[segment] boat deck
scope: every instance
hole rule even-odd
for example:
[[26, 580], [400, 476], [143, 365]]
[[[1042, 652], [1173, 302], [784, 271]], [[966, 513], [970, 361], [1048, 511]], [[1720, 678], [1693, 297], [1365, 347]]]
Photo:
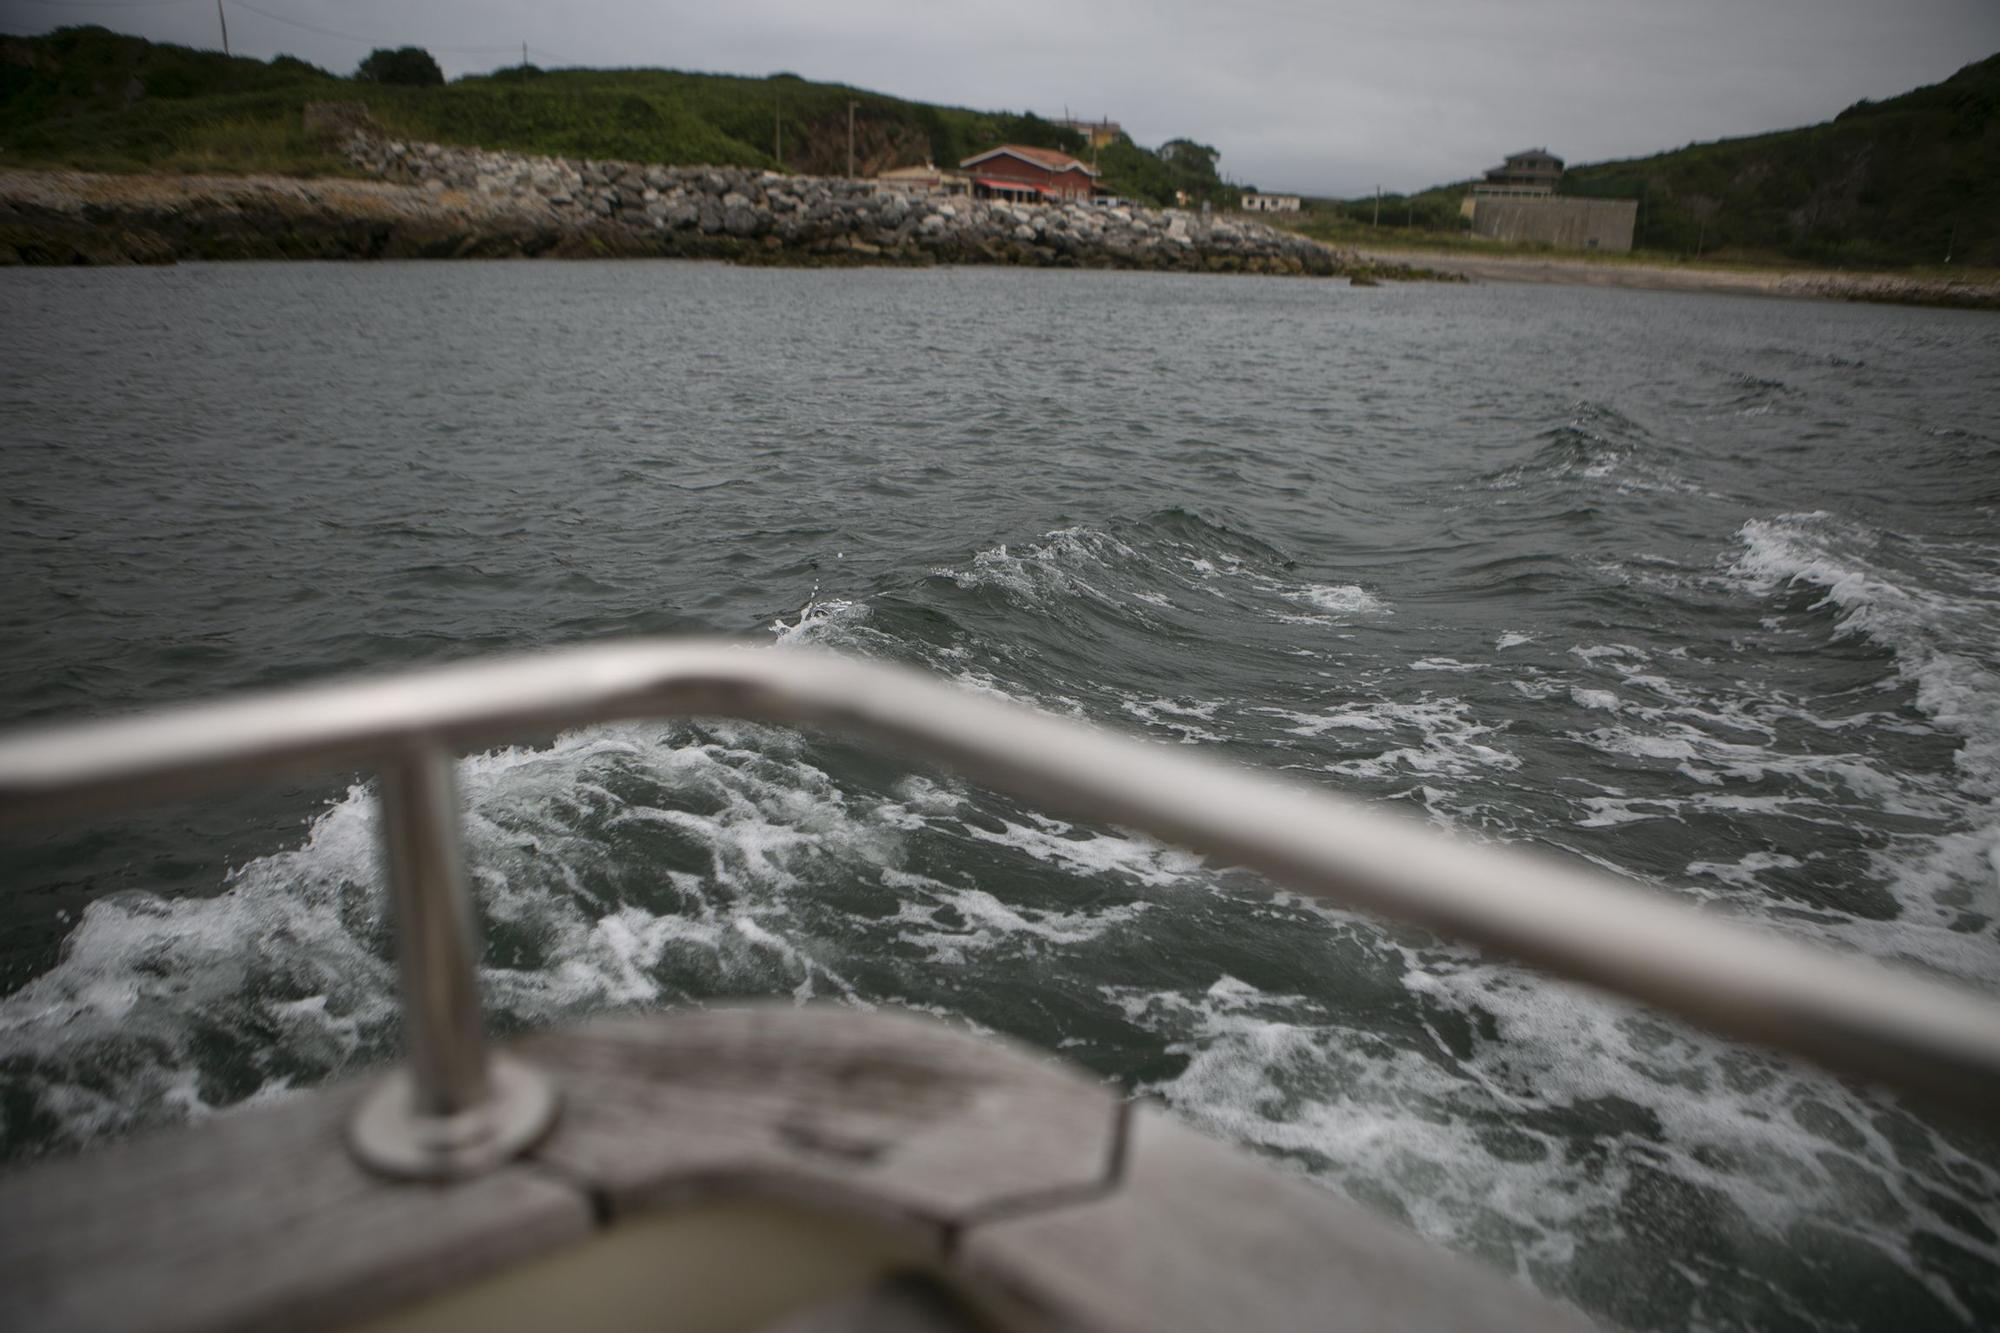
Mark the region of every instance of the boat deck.
[[1023, 1049], [904, 1015], [768, 1005], [607, 1022], [523, 1040], [513, 1050], [556, 1082], [564, 1110], [550, 1134], [518, 1162], [453, 1185], [388, 1180], [361, 1167], [343, 1141], [360, 1082], [17, 1172], [0, 1192], [0, 1281], [13, 1327], [175, 1333], [181, 1330], [506, 1328], [963, 1329], [1185, 1330], [1322, 1328], [1548, 1330], [1590, 1328], [1582, 1318], [1249, 1155], [1202, 1138], [1153, 1107]]

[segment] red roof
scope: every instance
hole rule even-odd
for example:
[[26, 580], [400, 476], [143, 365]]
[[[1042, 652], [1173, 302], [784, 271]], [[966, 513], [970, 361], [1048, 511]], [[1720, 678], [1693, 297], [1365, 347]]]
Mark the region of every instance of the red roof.
[[960, 167], [970, 167], [998, 155], [1010, 155], [1052, 172], [1075, 170], [1091, 175], [1096, 174], [1089, 166], [1066, 154], [1055, 150], [1009, 144], [1000, 146], [961, 160]]

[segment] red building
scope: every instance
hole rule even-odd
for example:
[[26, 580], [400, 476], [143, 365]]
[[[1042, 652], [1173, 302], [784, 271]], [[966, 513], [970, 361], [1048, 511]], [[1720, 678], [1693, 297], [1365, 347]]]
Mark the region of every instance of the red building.
[[962, 160], [961, 168], [971, 173], [975, 195], [1031, 201], [1050, 199], [1088, 199], [1093, 194], [1095, 170], [1060, 151], [1015, 145], [1004, 145]]

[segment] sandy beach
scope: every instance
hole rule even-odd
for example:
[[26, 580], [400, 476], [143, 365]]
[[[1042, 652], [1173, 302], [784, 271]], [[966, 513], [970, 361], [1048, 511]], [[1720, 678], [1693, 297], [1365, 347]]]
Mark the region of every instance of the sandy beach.
[[1364, 259], [1414, 264], [1477, 281], [1555, 284], [1951, 306], [2000, 310], [2000, 282], [1911, 277], [1904, 274], [1801, 269], [1728, 269], [1695, 266], [1614, 262], [1535, 255], [1482, 255], [1446, 251], [1362, 250]]

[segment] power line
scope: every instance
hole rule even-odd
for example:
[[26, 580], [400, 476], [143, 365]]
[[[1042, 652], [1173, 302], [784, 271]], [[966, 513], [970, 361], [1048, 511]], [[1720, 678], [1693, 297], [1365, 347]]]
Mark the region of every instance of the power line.
[[[264, 18], [318, 35], [349, 41], [366, 46], [377, 47], [383, 44], [376, 40], [321, 27], [268, 11], [240, 0], [227, 0], [231, 5]], [[511, 54], [515, 48], [511, 46], [473, 48], [432, 46], [424, 48], [434, 53], [480, 55]]]
[[194, 3], [196, 0], [24, 0], [28, 3], [58, 8], [105, 9], [156, 8], [180, 4]]
[[324, 28], [269, 12], [253, 5], [241, 3], [241, 0], [231, 0], [238, 8], [276, 22], [318, 35], [351, 41], [364, 45], [373, 45], [368, 39]]
[[[347, 41], [373, 48], [385, 45], [377, 40], [327, 28], [279, 14], [240, 0], [223, 0], [226, 4], [269, 20], [316, 35]], [[23, 0], [27, 3], [62, 9], [131, 9], [162, 8], [202, 2], [206, 0]], [[456, 55], [494, 55], [511, 54], [517, 48], [510, 46], [474, 47], [424, 46], [429, 52]], [[535, 54], [559, 64], [574, 64], [562, 56], [538, 47], [529, 47]]]

